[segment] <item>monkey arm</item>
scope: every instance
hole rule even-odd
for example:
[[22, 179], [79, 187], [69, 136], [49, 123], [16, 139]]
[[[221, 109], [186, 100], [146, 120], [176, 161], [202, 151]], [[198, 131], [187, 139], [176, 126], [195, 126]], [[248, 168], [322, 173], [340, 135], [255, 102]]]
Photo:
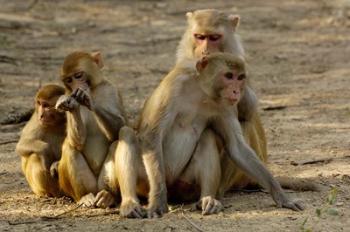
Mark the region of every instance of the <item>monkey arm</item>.
[[214, 127], [217, 132], [224, 138], [226, 150], [233, 162], [249, 176], [258, 182], [262, 186], [270, 192], [272, 196], [278, 207], [284, 207], [292, 209], [298, 211], [304, 208], [298, 203], [288, 199], [288, 198], [283, 191], [279, 183], [273, 176], [270, 172], [264, 165], [257, 156], [255, 152], [247, 145], [242, 134], [241, 128], [238, 119], [232, 116], [228, 116], [217, 120]]
[[150, 186], [148, 213], [148, 217], [154, 217], [157, 215], [161, 215], [168, 211], [167, 204], [167, 197], [166, 180], [165, 167], [163, 153], [163, 141], [164, 137], [175, 120], [177, 114], [175, 104], [175, 100], [170, 97], [173, 94], [174, 88], [167, 86], [162, 82], [146, 102], [142, 112], [139, 128], [139, 136], [141, 144], [142, 154], [143, 159]]
[[39, 154], [37, 155], [44, 156], [49, 152], [51, 152], [50, 145], [47, 143], [41, 140], [24, 139], [20, 139], [20, 140], [16, 146], [16, 153], [20, 155], [20, 156], [27, 157], [34, 153]]
[[79, 152], [83, 149], [86, 139], [86, 129], [81, 117], [80, 107], [79, 107], [69, 112], [67, 112], [67, 138], [71, 146], [75, 147]]
[[149, 201], [148, 210], [148, 217], [155, 217], [160, 216], [168, 211], [167, 206], [167, 192], [165, 176], [165, 169], [163, 157], [162, 142], [162, 132], [156, 129], [162, 129], [158, 127], [152, 131], [148, 131], [140, 135], [142, 156], [147, 176], [149, 181], [150, 189], [148, 203]]
[[100, 127], [104, 132], [106, 136], [110, 141], [114, 141], [118, 139], [119, 131], [126, 123], [126, 119], [123, 105], [121, 97], [112, 86], [112, 85], [107, 82], [102, 84], [95, 90], [95, 94], [93, 110], [98, 123]]
[[249, 176], [256, 180], [258, 183], [269, 191], [282, 191], [281, 187], [257, 156], [255, 153], [248, 145], [245, 141], [242, 132], [239, 122], [235, 117], [230, 116], [223, 118], [219, 119], [215, 127], [220, 133], [224, 139], [227, 152], [232, 160]]

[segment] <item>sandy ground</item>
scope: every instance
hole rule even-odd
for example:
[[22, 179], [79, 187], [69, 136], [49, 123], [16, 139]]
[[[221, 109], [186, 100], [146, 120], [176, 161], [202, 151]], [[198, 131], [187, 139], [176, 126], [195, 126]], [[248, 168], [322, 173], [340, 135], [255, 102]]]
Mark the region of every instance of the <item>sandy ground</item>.
[[[12, 1], [0, 0], [0, 119], [2, 123], [0, 131], [0, 231], [192, 231], [197, 231], [185, 217], [205, 231], [350, 231], [350, 151], [350, 66], [350, 0], [300, 0], [280, 1], [276, 0], [216, 1], [184, 1], [56, 1]], [[225, 212], [211, 216], [203, 216], [199, 213], [179, 209], [177, 205], [172, 206], [175, 210], [160, 219], [142, 220], [120, 219], [115, 209], [76, 209], [52, 220], [44, 217], [54, 216], [77, 207], [67, 199], [38, 198], [32, 194], [20, 170], [20, 159], [13, 151], [23, 123], [17, 124], [9, 122], [31, 110], [34, 93], [41, 84], [58, 82], [58, 71], [65, 55], [74, 50], [100, 50], [104, 55], [106, 67], [104, 71], [107, 78], [119, 87], [124, 97], [129, 117], [134, 119], [144, 100], [173, 65], [177, 44], [186, 26], [185, 12], [201, 8], [216, 8], [240, 14], [242, 19], [239, 31], [248, 55], [252, 79], [260, 100], [260, 110], [266, 130], [270, 157], [269, 166], [275, 175], [313, 178], [326, 188], [321, 192], [288, 192], [289, 196], [301, 199], [307, 208], [304, 212], [297, 212], [276, 208], [270, 196], [262, 192], [249, 193], [243, 192], [228, 193], [223, 200]], [[291, 165], [296, 162], [330, 159], [326, 162], [319, 162], [312, 164]], [[331, 194], [332, 187], [337, 194]]]

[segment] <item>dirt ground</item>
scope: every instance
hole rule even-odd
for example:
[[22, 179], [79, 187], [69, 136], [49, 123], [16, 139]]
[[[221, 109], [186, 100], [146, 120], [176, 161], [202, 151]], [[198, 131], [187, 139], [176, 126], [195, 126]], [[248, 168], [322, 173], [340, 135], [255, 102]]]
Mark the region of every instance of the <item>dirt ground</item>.
[[[349, 231], [350, 225], [350, 102], [350, 0], [291, 0], [287, 1], [269, 0], [225, 1], [221, 0], [137, 1], [42, 1], [0, 0], [0, 120], [2, 124], [0, 128], [0, 231], [198, 231], [190, 222], [206, 231]], [[227, 194], [223, 200], [225, 212], [211, 216], [203, 216], [198, 212], [189, 212], [186, 205], [182, 211], [177, 204], [172, 206], [174, 210], [160, 219], [131, 220], [118, 218], [117, 209], [75, 209], [76, 205], [64, 198], [60, 199], [38, 198], [31, 192], [21, 172], [19, 156], [13, 151], [24, 123], [14, 123], [18, 116], [24, 115], [32, 109], [34, 94], [40, 85], [58, 81], [59, 68], [66, 54], [74, 50], [100, 50], [104, 55], [106, 67], [104, 73], [122, 92], [129, 117], [134, 118], [147, 97], [174, 63], [176, 47], [186, 25], [185, 12], [202, 8], [215, 8], [242, 15], [239, 31], [247, 53], [254, 86], [260, 99], [260, 110], [268, 139], [269, 167], [275, 175], [311, 178], [324, 186], [324, 190], [320, 192], [288, 192], [288, 196], [301, 199], [306, 207], [306, 211], [300, 212], [276, 208], [270, 196], [263, 192], [232, 192]], [[67, 213], [50, 220], [45, 217], [58, 215], [63, 212]]]

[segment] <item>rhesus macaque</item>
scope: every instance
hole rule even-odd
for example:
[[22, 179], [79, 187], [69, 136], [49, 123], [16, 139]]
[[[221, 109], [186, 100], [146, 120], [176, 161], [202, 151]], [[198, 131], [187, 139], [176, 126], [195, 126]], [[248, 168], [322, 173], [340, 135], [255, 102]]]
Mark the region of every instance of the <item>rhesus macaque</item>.
[[[204, 214], [210, 214], [222, 210], [222, 205], [216, 198], [219, 190], [221, 174], [220, 155], [227, 156], [242, 170], [270, 192], [277, 206], [289, 208], [295, 210], [301, 210], [302, 206], [286, 196], [280, 185], [273, 177], [248, 144], [243, 136], [237, 113], [237, 104], [245, 92], [246, 78], [245, 64], [242, 58], [228, 53], [218, 53], [207, 56], [198, 61], [195, 70], [181, 66], [175, 67], [164, 79], [145, 103], [137, 130], [137, 134], [127, 127], [122, 128], [115, 158], [116, 171], [119, 183], [122, 199], [120, 214], [127, 217], [142, 217], [144, 213], [137, 196], [147, 193], [147, 186], [149, 182], [148, 209], [148, 217], [158, 217], [167, 211], [167, 188], [172, 191], [168, 195], [178, 195], [187, 190], [197, 193], [200, 199], [198, 204]], [[218, 136], [226, 152], [222, 155], [216, 140]]]
[[[177, 65], [184, 67], [195, 67], [196, 62], [204, 56], [214, 52], [224, 52], [233, 54], [244, 59], [245, 55], [243, 47], [236, 32], [239, 24], [240, 19], [238, 15], [229, 14], [213, 9], [201, 10], [186, 13], [188, 26], [178, 46], [177, 59]], [[242, 129], [246, 141], [263, 162], [267, 163], [267, 144], [264, 130], [258, 112], [258, 100], [249, 82], [249, 77], [245, 81], [244, 90], [242, 94], [242, 98], [238, 104], [238, 116]], [[224, 156], [222, 160], [222, 178], [220, 186], [220, 197], [227, 190], [231, 188], [242, 188], [255, 183], [242, 172], [229, 158], [229, 156]], [[319, 190], [318, 186], [310, 181], [290, 178], [279, 178], [283, 187], [299, 190]]]
[[35, 97], [35, 111], [30, 119], [23, 129], [20, 139], [16, 147], [16, 152], [21, 156], [22, 170], [33, 192], [40, 196], [50, 196], [57, 197], [61, 195], [60, 191], [59, 191], [57, 179], [50, 175], [50, 167], [52, 163], [60, 159], [61, 155], [61, 149], [63, 141], [65, 137], [65, 130], [66, 118], [65, 114], [56, 110], [55, 105], [59, 97], [64, 95], [64, 88], [57, 85], [50, 84], [42, 87], [37, 93]]
[[[224, 52], [233, 54], [244, 59], [245, 55], [242, 44], [236, 32], [241, 18], [237, 15], [229, 14], [213, 9], [207, 9], [205, 10], [199, 10], [192, 12], [186, 14], [188, 25], [186, 30], [179, 44], [177, 54], [177, 65], [185, 67], [194, 67], [197, 61], [206, 55], [217, 52]], [[244, 91], [241, 99], [238, 104], [238, 116], [242, 129], [246, 141], [264, 163], [267, 161], [267, 144], [265, 134], [258, 112], [257, 106], [258, 100], [253, 90], [250, 86], [249, 80], [245, 80]], [[229, 187], [244, 188], [253, 181], [243, 174], [226, 155], [221, 162], [223, 166], [222, 181], [220, 189], [220, 197]]]
[[126, 119], [123, 105], [121, 97], [116, 89], [103, 76], [101, 69], [103, 66], [102, 58], [100, 53], [73, 52], [66, 57], [63, 64], [61, 72], [61, 79], [65, 86], [66, 90], [66, 95], [60, 98], [56, 104], [56, 108], [67, 112], [67, 135], [64, 141], [62, 149], [62, 156], [58, 166], [58, 174], [59, 184], [64, 193], [71, 197], [80, 204], [88, 207], [93, 206], [105, 208], [110, 206], [114, 203], [117, 190], [116, 176], [115, 177], [113, 156], [116, 142], [120, 128], [126, 124]]

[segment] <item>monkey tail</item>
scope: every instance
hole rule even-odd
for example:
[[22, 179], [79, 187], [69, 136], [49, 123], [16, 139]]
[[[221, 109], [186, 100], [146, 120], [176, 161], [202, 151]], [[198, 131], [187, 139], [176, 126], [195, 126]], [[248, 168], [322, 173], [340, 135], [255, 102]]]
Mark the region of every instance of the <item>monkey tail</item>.
[[306, 178], [302, 178], [286, 177], [276, 177], [276, 178], [282, 187], [282, 188], [289, 189], [297, 191], [313, 191], [318, 192], [322, 191], [322, 186], [314, 181]]

